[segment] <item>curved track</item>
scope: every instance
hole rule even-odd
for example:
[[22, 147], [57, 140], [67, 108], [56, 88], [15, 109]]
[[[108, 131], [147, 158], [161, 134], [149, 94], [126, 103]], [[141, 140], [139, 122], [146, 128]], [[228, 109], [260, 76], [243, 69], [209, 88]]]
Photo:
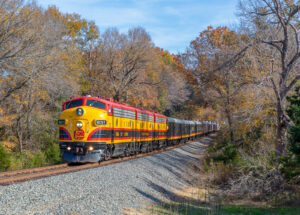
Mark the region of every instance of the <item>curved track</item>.
[[29, 169], [15, 171], [9, 172], [0, 173], [0, 185], [6, 185], [37, 179], [57, 175], [72, 172], [98, 167], [121, 162], [129, 160], [143, 157], [159, 153], [163, 151], [171, 150], [182, 146], [191, 142], [192, 141], [190, 141], [176, 145], [146, 153], [125, 157], [120, 158], [112, 159], [106, 161], [102, 161], [99, 163], [90, 163], [81, 165], [77, 165], [71, 166], [67, 164], [62, 164], [44, 167]]

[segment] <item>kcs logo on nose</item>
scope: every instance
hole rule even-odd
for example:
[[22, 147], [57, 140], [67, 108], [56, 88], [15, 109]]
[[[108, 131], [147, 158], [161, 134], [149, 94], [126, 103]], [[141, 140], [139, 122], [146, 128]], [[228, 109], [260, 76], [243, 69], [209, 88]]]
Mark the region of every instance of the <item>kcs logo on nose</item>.
[[84, 131], [81, 129], [74, 131], [74, 138], [78, 140], [82, 140], [84, 137]]

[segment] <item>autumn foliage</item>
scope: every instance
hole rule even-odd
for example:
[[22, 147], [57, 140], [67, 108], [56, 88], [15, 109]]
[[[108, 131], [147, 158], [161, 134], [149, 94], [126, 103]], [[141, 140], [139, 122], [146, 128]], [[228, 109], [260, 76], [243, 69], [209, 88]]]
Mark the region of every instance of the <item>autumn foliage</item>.
[[[201, 104], [206, 104], [219, 114], [216, 115], [222, 125], [215, 144], [210, 147], [204, 168], [210, 170], [204, 174], [212, 174], [208, 185], [212, 181], [221, 191], [221, 197], [257, 199], [261, 201], [267, 200], [273, 204], [280, 198], [280, 204], [295, 203], [299, 198], [299, 174], [297, 150], [296, 131], [298, 119], [290, 115], [291, 110], [296, 111], [297, 95], [290, 97], [300, 80], [299, 69], [300, 56], [299, 41], [299, 1], [251, 0], [249, 1], [241, 1], [239, 5], [239, 13], [241, 20], [241, 27], [236, 30], [232, 30], [227, 27], [209, 27], [200, 33], [198, 37], [191, 41], [186, 53], [181, 54], [180, 58], [187, 70], [195, 79], [188, 79]], [[287, 100], [293, 101], [290, 107]]]
[[[61, 13], [57, 7], [40, 8], [36, 3], [22, 0], [0, 0], [0, 167], [0, 171], [46, 165], [60, 162], [59, 149], [57, 143], [57, 128], [56, 121], [62, 103], [68, 99], [82, 95], [89, 95], [109, 98], [135, 106], [153, 110], [172, 117], [197, 120], [214, 120], [220, 123], [221, 129], [214, 145], [210, 147], [205, 166], [218, 170], [219, 178], [214, 176], [215, 183], [228, 189], [226, 194], [245, 195], [267, 198], [264, 194], [271, 198], [273, 194], [283, 194], [291, 183], [299, 183], [298, 152], [295, 130], [300, 122], [290, 113], [294, 108], [293, 90], [299, 83], [300, 48], [299, 41], [299, 1], [257, 0], [240, 1], [239, 12], [241, 27], [234, 29], [224, 26], [215, 27], [209, 26], [192, 40], [184, 53], [174, 55], [155, 45], [146, 29], [139, 27], [130, 28], [126, 33], [121, 33], [117, 28], [98, 29], [96, 23], [83, 18], [78, 14]], [[250, 193], [243, 185], [247, 184], [256, 192]], [[259, 188], [265, 189], [264, 193], [259, 193]], [[288, 155], [294, 156], [289, 162]]]
[[0, 55], [0, 138], [2, 163], [1, 170], [25, 168], [60, 162], [59, 149], [57, 143], [57, 129], [56, 120], [59, 113], [61, 104], [67, 99], [82, 95], [89, 95], [110, 98], [118, 101], [164, 113], [171, 115], [182, 114], [186, 111], [183, 107], [191, 94], [184, 67], [178, 59], [167, 52], [155, 46], [146, 30], [140, 27], [132, 28], [126, 33], [120, 33], [116, 28], [111, 28], [101, 33], [95, 23], [82, 18], [79, 14], [63, 14], [56, 6], [51, 6], [46, 9], [40, 8], [37, 4], [19, 0], [6, 1], [2, 0], [0, 6], [0, 38], [1, 42]]

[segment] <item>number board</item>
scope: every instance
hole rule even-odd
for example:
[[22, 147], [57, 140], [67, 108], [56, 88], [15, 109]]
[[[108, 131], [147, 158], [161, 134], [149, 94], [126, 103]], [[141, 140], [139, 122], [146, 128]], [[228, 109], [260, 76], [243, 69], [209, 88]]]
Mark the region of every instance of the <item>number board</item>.
[[106, 120], [96, 120], [96, 125], [106, 125]]

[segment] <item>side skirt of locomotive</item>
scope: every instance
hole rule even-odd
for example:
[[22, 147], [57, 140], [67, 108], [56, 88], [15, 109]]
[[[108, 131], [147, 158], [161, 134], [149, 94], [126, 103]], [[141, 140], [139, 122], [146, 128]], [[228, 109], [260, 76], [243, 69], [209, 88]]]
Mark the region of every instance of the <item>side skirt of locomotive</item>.
[[131, 142], [119, 143], [111, 144], [107, 144], [104, 142], [95, 143], [85, 142], [60, 142], [60, 150], [62, 155], [62, 159], [64, 162], [71, 163], [99, 162], [107, 159], [111, 157], [116, 157], [127, 156], [142, 153], [144, 153], [159, 149], [167, 146], [166, 140], [161, 141], [153, 141]]

